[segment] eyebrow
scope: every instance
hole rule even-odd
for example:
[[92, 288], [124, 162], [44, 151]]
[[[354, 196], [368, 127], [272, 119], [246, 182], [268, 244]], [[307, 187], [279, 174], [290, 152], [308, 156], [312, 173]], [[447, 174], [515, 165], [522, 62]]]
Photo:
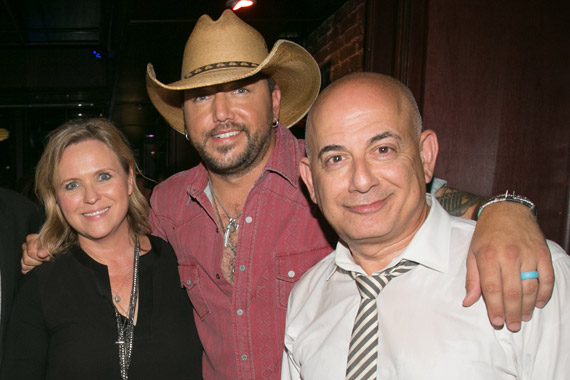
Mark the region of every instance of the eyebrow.
[[[376, 135], [369, 139], [367, 145], [371, 145], [378, 141], [388, 138], [393, 138], [401, 142], [401, 136], [395, 134], [389, 131], [387, 131], [380, 134]], [[319, 151], [318, 156], [319, 160], [325, 153], [332, 151], [337, 151], [345, 149], [344, 145], [332, 144], [324, 147]]]
[[368, 145], [371, 145], [376, 142], [387, 138], [393, 138], [399, 141], [401, 141], [401, 136], [395, 134], [389, 131], [387, 131], [373, 137], [368, 140]]
[[334, 151], [343, 150], [344, 148], [344, 146], [335, 144], [331, 145], [328, 145], [324, 147], [319, 151], [318, 156], [319, 160], [322, 156], [322, 155], [330, 151]]

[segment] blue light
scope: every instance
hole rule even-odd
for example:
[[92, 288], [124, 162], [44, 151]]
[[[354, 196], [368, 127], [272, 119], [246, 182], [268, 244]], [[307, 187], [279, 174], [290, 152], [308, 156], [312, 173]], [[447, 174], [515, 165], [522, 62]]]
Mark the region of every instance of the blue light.
[[102, 57], [100, 53], [95, 50], [93, 50], [92, 53], [97, 59], [101, 59]]

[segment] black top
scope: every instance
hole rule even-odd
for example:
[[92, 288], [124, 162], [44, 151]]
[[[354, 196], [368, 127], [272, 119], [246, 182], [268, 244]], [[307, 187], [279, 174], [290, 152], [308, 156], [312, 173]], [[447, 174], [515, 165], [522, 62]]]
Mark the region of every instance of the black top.
[[[53, 262], [43, 264], [26, 275], [15, 301], [8, 331], [6, 350], [1, 379], [121, 379], [117, 343], [117, 328], [107, 267], [95, 261], [79, 248], [74, 248], [68, 253], [57, 256]], [[195, 326], [191, 304], [185, 291], [180, 285], [176, 258], [170, 245], [157, 237], [150, 237], [152, 250], [140, 257], [139, 276], [139, 307], [128, 379], [201, 379], [201, 349]]]
[[22, 255], [21, 245], [25, 240], [27, 234], [36, 233], [40, 227], [42, 219], [40, 210], [37, 205], [23, 195], [11, 190], [0, 188], [0, 276], [1, 280], [0, 291], [1, 300], [0, 313], [0, 366], [2, 362], [3, 350], [5, 339], [5, 334], [12, 303], [21, 274], [20, 260]]

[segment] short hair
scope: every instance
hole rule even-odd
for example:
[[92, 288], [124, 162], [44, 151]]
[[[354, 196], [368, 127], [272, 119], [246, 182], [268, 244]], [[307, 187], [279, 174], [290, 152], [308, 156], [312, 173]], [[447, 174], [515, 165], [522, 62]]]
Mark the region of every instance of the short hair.
[[272, 77], [267, 76], [269, 77], [266, 78], [269, 90], [270, 95], [272, 94], [275, 89], [276, 84]]
[[78, 244], [77, 232], [73, 230], [64, 217], [57, 203], [58, 169], [63, 153], [67, 147], [82, 142], [92, 140], [100, 141], [115, 153], [124, 171], [128, 174], [131, 168], [133, 172], [133, 192], [129, 197], [129, 204], [127, 217], [130, 233], [149, 234], [151, 230], [147, 220], [149, 208], [148, 202], [138, 188], [134, 177], [137, 169], [136, 161], [125, 136], [109, 120], [101, 118], [92, 119], [78, 119], [69, 121], [61, 125], [50, 133], [43, 153], [38, 163], [35, 175], [35, 190], [38, 197], [44, 207], [46, 220], [39, 233], [38, 246], [46, 249], [54, 256], [69, 248]]

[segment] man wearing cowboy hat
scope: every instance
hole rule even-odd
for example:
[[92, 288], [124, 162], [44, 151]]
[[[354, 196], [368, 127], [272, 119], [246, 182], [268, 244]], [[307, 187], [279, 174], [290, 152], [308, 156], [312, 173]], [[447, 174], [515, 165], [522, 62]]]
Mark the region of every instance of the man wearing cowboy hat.
[[195, 304], [196, 322], [204, 348], [204, 377], [208, 379], [248, 379], [279, 378], [285, 313], [288, 296], [293, 284], [308, 269], [331, 251], [335, 237], [328, 227], [322, 228], [315, 207], [310, 205], [300, 187], [298, 163], [304, 154], [303, 144], [296, 140], [287, 128], [302, 119], [320, 88], [320, 71], [314, 60], [307, 51], [290, 41], [280, 40], [268, 54], [263, 36], [228, 10], [216, 22], [204, 15], [199, 19], [186, 45], [180, 81], [165, 86], [156, 79], [152, 65], [148, 67], [147, 86], [152, 102], [173, 128], [187, 136], [204, 161], [194, 169], [176, 174], [156, 187], [150, 204], [155, 208], [150, 217], [153, 233], [168, 239], [178, 253], [180, 281]]

